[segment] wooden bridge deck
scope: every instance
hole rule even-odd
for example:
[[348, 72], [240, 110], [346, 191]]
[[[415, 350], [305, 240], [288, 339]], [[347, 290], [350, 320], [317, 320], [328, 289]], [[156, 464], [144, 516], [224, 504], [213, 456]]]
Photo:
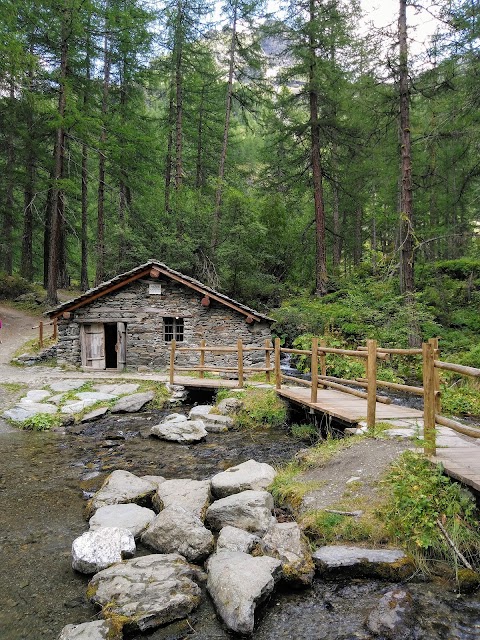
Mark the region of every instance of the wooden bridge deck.
[[[443, 464], [446, 474], [480, 492], [480, 440], [460, 434], [446, 427], [437, 427], [437, 455], [430, 458], [433, 462]], [[365, 422], [367, 413], [367, 400], [336, 390], [325, 388], [318, 388], [316, 404], [310, 401], [310, 388], [282, 385], [282, 389], [277, 389], [278, 395], [294, 403], [320, 413], [329, 415], [342, 423], [353, 426]], [[376, 422], [391, 422], [393, 428], [405, 436], [421, 435], [423, 428], [423, 412], [395, 404], [376, 403]], [[175, 383], [190, 388], [218, 389], [223, 388], [239, 388], [238, 380], [228, 380], [216, 378], [194, 378], [186, 376], [175, 376]]]
[[[291, 401], [319, 412], [327, 414], [342, 422], [354, 425], [365, 420], [367, 415], [367, 400], [343, 392], [330, 389], [318, 389], [316, 403], [312, 403], [310, 399], [310, 388], [290, 386], [283, 386], [276, 392], [281, 396]], [[422, 419], [423, 413], [418, 410], [393, 404], [376, 403], [376, 421], [402, 419]]]

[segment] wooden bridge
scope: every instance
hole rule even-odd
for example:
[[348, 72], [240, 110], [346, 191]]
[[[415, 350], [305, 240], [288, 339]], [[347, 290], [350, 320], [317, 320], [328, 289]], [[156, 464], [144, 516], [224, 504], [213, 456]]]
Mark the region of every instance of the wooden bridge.
[[[274, 347], [268, 339], [262, 347], [244, 346], [240, 340], [232, 347], [208, 346], [203, 339], [199, 347], [178, 347], [174, 339], [171, 344], [169, 375], [170, 383], [199, 388], [243, 388], [245, 375], [264, 374], [267, 383], [271, 383], [272, 373], [278, 395], [315, 413], [324, 414], [347, 426], [366, 426], [371, 429], [377, 422], [388, 423], [394, 428], [403, 428], [423, 432], [424, 452], [435, 462], [442, 463], [447, 473], [480, 491], [480, 430], [441, 415], [440, 371], [451, 371], [459, 375], [480, 378], [480, 369], [440, 361], [438, 338], [431, 339], [418, 349], [390, 349], [378, 347], [376, 340], [368, 340], [366, 346], [355, 350], [331, 348], [313, 337], [310, 350], [282, 348], [277, 338]], [[379, 380], [377, 374], [377, 362], [396, 356], [415, 356], [422, 357], [423, 387], [413, 386]], [[365, 361], [366, 378], [344, 379], [327, 375], [327, 355], [339, 355]], [[307, 380], [283, 374], [280, 364], [282, 354], [302, 355], [310, 360], [311, 379]], [[423, 411], [392, 403], [391, 399], [378, 393], [382, 388], [423, 397]], [[175, 365], [177, 353], [199, 352], [198, 365], [181, 367]], [[206, 354], [236, 359], [235, 366], [216, 367], [206, 364]], [[265, 360], [258, 366], [244, 366], [245, 352], [263, 351]], [[218, 374], [230, 374], [233, 379], [219, 379]], [[190, 375], [177, 375], [187, 371]], [[192, 372], [199, 377], [191, 378]], [[213, 373], [218, 377], [207, 377]]]

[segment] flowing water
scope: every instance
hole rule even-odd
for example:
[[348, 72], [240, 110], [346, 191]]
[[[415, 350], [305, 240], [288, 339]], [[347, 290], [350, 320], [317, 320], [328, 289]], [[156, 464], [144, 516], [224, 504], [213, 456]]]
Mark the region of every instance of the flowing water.
[[[65, 433], [37, 433], [17, 432], [0, 434], [1, 459], [0, 468], [0, 640], [55, 640], [64, 625], [92, 620], [99, 614], [85, 599], [86, 577], [75, 573], [71, 568], [70, 548], [72, 540], [88, 528], [83, 513], [86, 497], [99, 486], [106, 475], [114, 469], [126, 469], [140, 475], [148, 474], [202, 479], [249, 458], [276, 464], [292, 457], [303, 444], [291, 438], [285, 430], [209, 434], [206, 442], [188, 446], [165, 442], [147, 437], [150, 427], [160, 416], [159, 411], [138, 415], [108, 418], [86, 426], [69, 428]], [[254, 636], [257, 640], [315, 640], [366, 639], [370, 637], [364, 630], [364, 620], [367, 612], [390, 585], [373, 581], [316, 582], [312, 589], [299, 592], [277, 592], [263, 612]], [[480, 638], [480, 607], [477, 596], [457, 596], [430, 584], [409, 584], [419, 611], [419, 621], [412, 629], [412, 638], [423, 640], [446, 639], [471, 640]], [[148, 636], [152, 640], [171, 640], [183, 638], [198, 640], [232, 639], [219, 622], [207, 597], [204, 602], [188, 621], [179, 621]]]

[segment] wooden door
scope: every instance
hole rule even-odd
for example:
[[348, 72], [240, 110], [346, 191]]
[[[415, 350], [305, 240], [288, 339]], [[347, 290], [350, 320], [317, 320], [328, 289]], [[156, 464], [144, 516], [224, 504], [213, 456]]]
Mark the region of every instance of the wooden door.
[[117, 343], [116, 347], [117, 355], [117, 368], [122, 371], [126, 366], [126, 324], [122, 322], [117, 322]]
[[106, 369], [105, 352], [105, 340], [104, 325], [101, 323], [94, 323], [82, 325], [83, 329], [82, 334], [82, 362], [83, 366], [95, 369]]

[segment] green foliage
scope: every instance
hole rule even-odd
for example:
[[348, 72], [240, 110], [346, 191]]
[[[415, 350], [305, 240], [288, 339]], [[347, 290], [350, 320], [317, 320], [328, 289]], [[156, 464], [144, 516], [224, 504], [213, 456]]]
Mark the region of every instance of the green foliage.
[[388, 538], [382, 522], [370, 513], [364, 514], [360, 517], [352, 517], [320, 510], [308, 512], [302, 517], [301, 523], [306, 535], [318, 545], [357, 543], [366, 542], [370, 545], [384, 543]]
[[39, 413], [25, 420], [20, 423], [20, 427], [24, 430], [37, 431], [46, 431], [52, 428], [60, 426], [62, 422], [62, 420], [60, 416], [53, 414]]
[[17, 275], [8, 275], [4, 273], [0, 273], [0, 300], [12, 300], [21, 295], [27, 293], [35, 292], [35, 288], [25, 279]]
[[320, 437], [318, 429], [314, 424], [310, 423], [302, 424], [291, 424], [290, 429], [292, 436], [297, 439], [307, 441], [311, 443], [316, 442]]
[[258, 389], [250, 387], [242, 398], [244, 404], [242, 409], [234, 416], [235, 426], [242, 429], [252, 429], [260, 427], [266, 428], [271, 427], [275, 428], [285, 424], [287, 416], [287, 408], [285, 403], [281, 400], [273, 389]]
[[[328, 376], [333, 376], [353, 380], [356, 378], [365, 376], [365, 367], [364, 362], [351, 357], [333, 354], [326, 354], [326, 372]], [[302, 355], [295, 355], [293, 359], [296, 367], [303, 373], [310, 372], [311, 362], [310, 356]], [[312, 334], [304, 334], [296, 338], [293, 343], [293, 347], [298, 349], [305, 350], [311, 349], [312, 339]], [[325, 338], [329, 347], [336, 348], [347, 348], [346, 343], [338, 339], [331, 336], [320, 336]]]
[[418, 552], [427, 560], [447, 560], [455, 567], [457, 559], [436, 522], [441, 522], [458, 549], [474, 566], [480, 567], [480, 539], [478, 513], [472, 495], [444, 475], [440, 466], [433, 465], [421, 455], [407, 450], [393, 466], [384, 483], [384, 488], [388, 493], [386, 505], [380, 510], [388, 531], [412, 552]]
[[468, 384], [454, 385], [449, 386], [443, 385], [441, 391], [442, 412], [448, 415], [480, 417], [480, 391], [476, 385]]
[[275, 500], [276, 504], [297, 510], [300, 506], [303, 498], [306, 493], [322, 486], [317, 482], [311, 482], [298, 480], [298, 477], [302, 470], [302, 466], [296, 462], [291, 462], [278, 471], [273, 483], [268, 488]]

